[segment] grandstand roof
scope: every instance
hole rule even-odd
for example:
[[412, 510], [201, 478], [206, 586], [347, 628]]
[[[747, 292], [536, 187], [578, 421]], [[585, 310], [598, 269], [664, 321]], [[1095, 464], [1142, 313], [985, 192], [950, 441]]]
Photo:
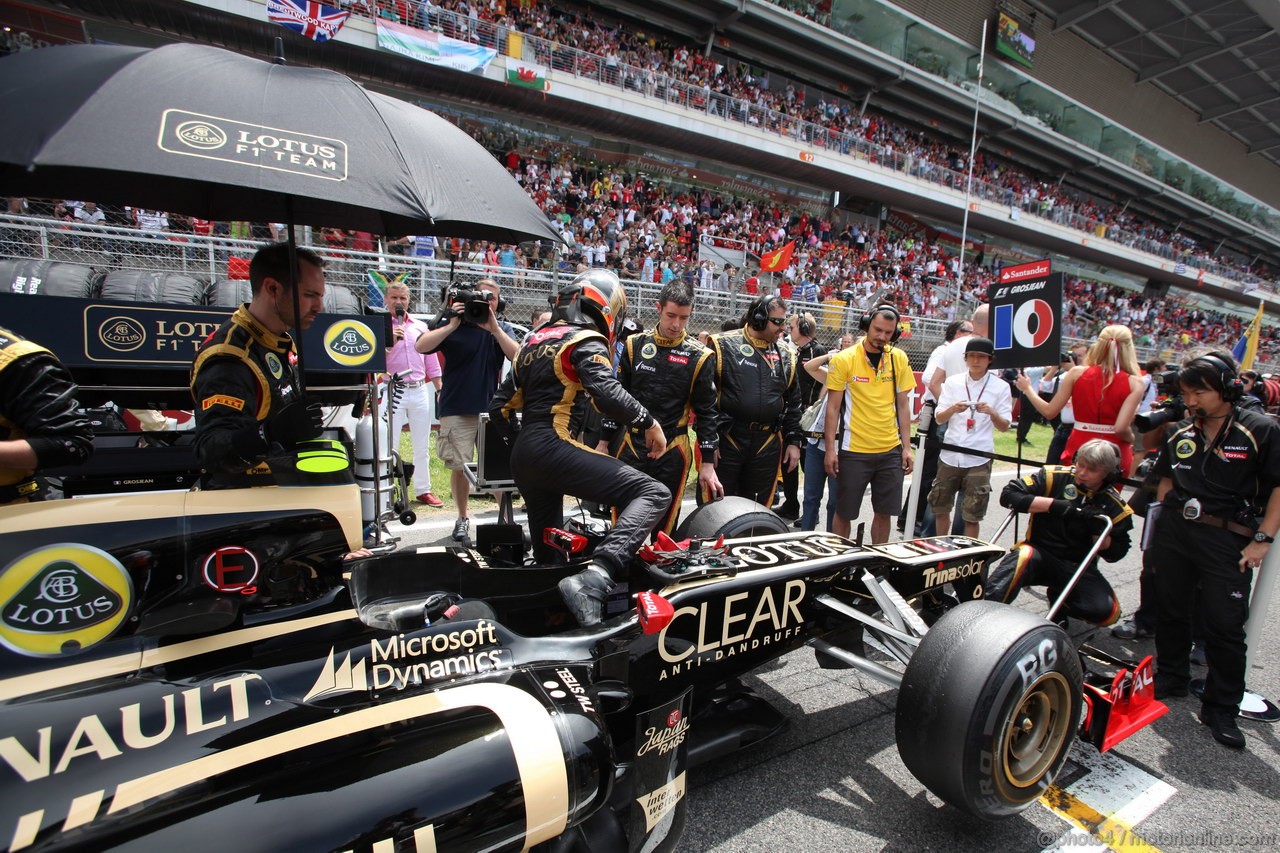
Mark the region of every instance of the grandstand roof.
[[1211, 123], [1246, 144], [1249, 155], [1259, 155], [1280, 165], [1280, 5], [1272, 0], [1095, 0], [1028, 0], [1028, 4], [1053, 18], [1053, 32], [1070, 30], [1135, 72], [1137, 83], [1151, 83], [1195, 111], [1203, 123]]

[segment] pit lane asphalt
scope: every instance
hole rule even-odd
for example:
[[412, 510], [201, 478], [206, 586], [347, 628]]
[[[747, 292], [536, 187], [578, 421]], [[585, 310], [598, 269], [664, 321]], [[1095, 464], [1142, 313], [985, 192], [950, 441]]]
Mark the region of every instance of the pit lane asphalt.
[[[1005, 821], [989, 824], [969, 818], [929, 794], [901, 764], [894, 740], [896, 690], [850, 671], [819, 669], [809, 648], [791, 653], [746, 679], [748, 684], [789, 718], [789, 728], [765, 744], [695, 769], [689, 779], [689, 821], [680, 851], [869, 851], [898, 853], [996, 850], [1029, 853], [1057, 847], [1072, 825], [1040, 803]], [[1109, 753], [1176, 788], [1171, 798], [1132, 829], [1146, 847], [1134, 843], [1114, 849], [1274, 851], [1280, 847], [1280, 724], [1239, 721], [1249, 743], [1242, 753], [1218, 745], [1196, 717], [1200, 702], [1191, 697], [1169, 700], [1170, 713], [1118, 745]], [[1261, 644], [1251, 655], [1248, 688], [1280, 703], [1280, 621], [1273, 611]], [[1137, 519], [1133, 549], [1120, 563], [1102, 565], [1127, 615], [1138, 606], [1141, 519]], [[448, 544], [454, 515], [448, 510], [409, 527], [391, 526], [403, 545]], [[1154, 652], [1153, 640], [1121, 641], [1073, 620], [1070, 633], [1077, 644], [1087, 640], [1106, 651], [1135, 659]], [[1043, 616], [1049, 609], [1041, 590], [1021, 594], [1015, 605]], [[992, 536], [1005, 515], [994, 499], [980, 532]], [[494, 519], [491, 501], [472, 502], [473, 524]], [[1062, 851], [1106, 850], [1106, 846], [1070, 846], [1071, 838]], [[1061, 778], [1066, 780], [1085, 772], [1071, 762]], [[1011, 473], [996, 471], [993, 486], [998, 489]], [[1204, 668], [1193, 666], [1193, 677], [1203, 677]], [[1001, 544], [1012, 544], [1012, 532], [1006, 532]], [[863, 510], [869, 520], [869, 497]]]

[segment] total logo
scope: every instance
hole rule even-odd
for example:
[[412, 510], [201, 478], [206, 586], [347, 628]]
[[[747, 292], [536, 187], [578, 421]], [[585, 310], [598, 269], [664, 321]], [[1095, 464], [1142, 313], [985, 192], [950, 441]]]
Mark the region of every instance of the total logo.
[[33, 656], [55, 656], [80, 652], [109, 638], [125, 620], [133, 600], [132, 579], [123, 565], [107, 552], [90, 546], [66, 543], [36, 549], [9, 563], [0, 573], [0, 643], [18, 653]]
[[375, 337], [370, 327], [359, 321], [345, 319], [331, 325], [324, 333], [324, 341], [326, 349], [334, 360], [346, 366], [359, 366], [369, 361], [373, 356], [376, 348]]

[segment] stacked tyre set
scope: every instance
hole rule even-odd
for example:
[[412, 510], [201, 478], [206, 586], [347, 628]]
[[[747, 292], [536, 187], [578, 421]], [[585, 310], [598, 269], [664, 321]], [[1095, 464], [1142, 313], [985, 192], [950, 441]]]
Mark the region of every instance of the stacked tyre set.
[[[224, 279], [211, 282], [206, 278], [174, 272], [116, 269], [106, 271], [90, 266], [60, 261], [0, 259], [0, 292], [133, 302], [220, 306], [232, 308], [251, 300], [249, 281]], [[346, 314], [362, 314], [362, 307], [354, 292], [343, 286], [331, 285], [326, 288], [324, 309], [327, 313]]]

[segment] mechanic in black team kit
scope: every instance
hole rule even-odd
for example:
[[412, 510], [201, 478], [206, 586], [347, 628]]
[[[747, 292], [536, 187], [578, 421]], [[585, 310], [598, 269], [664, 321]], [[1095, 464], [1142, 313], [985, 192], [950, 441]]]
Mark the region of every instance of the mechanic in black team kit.
[[1199, 717], [1221, 744], [1242, 749], [1246, 740], [1235, 721], [1246, 684], [1246, 634], [1252, 578], [1273, 544], [1280, 522], [1280, 428], [1263, 413], [1240, 406], [1245, 391], [1230, 353], [1214, 351], [1188, 361], [1179, 372], [1178, 381], [1189, 416], [1165, 437], [1154, 471], [1159, 478], [1157, 497], [1161, 503], [1155, 518], [1147, 555], [1154, 565], [1158, 604], [1156, 698], [1187, 696], [1190, 678], [1192, 608], [1199, 608], [1208, 669]]
[[[325, 289], [322, 259], [309, 249], [297, 248], [297, 267], [290, 276], [288, 244], [276, 243], [257, 251], [249, 266], [252, 301], [242, 306], [201, 346], [193, 365], [191, 383], [196, 422], [195, 445], [198, 458], [210, 476], [207, 484], [214, 489], [275, 484], [267, 458], [273, 456], [284, 457], [284, 449], [321, 435], [322, 417], [320, 403], [307, 400], [301, 393], [290, 357], [294, 346], [287, 329], [308, 329], [322, 309]], [[298, 281], [300, 322], [295, 321], [291, 281]]]
[[661, 423], [668, 450], [658, 459], [649, 458], [640, 427], [621, 428], [606, 420], [606, 429], [613, 428], [617, 433], [610, 444], [619, 459], [657, 479], [671, 492], [671, 503], [657, 529], [671, 534], [675, 528], [692, 458], [688, 434], [692, 414], [696, 414], [696, 430], [700, 460], [699, 487], [718, 499], [724, 492], [716, 474], [713, 459], [717, 444], [717, 417], [711, 351], [686, 334], [686, 327], [692, 313], [693, 291], [688, 282], [670, 281], [659, 294], [657, 326], [652, 330], [628, 336], [618, 365], [618, 378], [623, 387]]
[[0, 506], [42, 499], [42, 488], [36, 476], [40, 468], [83, 463], [92, 454], [92, 430], [76, 399], [77, 387], [68, 372], [49, 350], [6, 329], [0, 327]]
[[587, 628], [602, 621], [607, 593], [615, 581], [626, 581], [628, 565], [670, 503], [670, 492], [654, 478], [575, 439], [585, 415], [586, 395], [606, 415], [629, 428], [641, 429], [651, 458], [658, 458], [667, 450], [662, 425], [615, 380], [610, 359], [610, 347], [626, 313], [626, 294], [615, 273], [597, 269], [582, 273], [558, 293], [550, 324], [530, 334], [520, 348], [511, 371], [490, 404], [494, 423], [512, 425], [517, 410], [523, 416], [511, 457], [512, 476], [528, 507], [528, 523], [539, 562], [554, 561], [554, 551], [542, 542], [545, 529], [562, 526], [565, 494], [618, 507], [617, 521], [596, 547], [590, 567], [560, 581], [560, 592], [580, 625]]
[[[717, 405], [720, 411], [718, 460], [715, 468], [726, 495], [738, 495], [770, 507], [781, 469], [789, 471], [797, 466], [803, 437], [799, 424], [801, 412], [797, 357], [794, 348], [779, 341], [787, 321], [787, 303], [779, 296], [764, 296], [751, 303], [744, 318], [744, 328], [712, 335], [709, 341], [716, 360]], [[703, 502], [712, 497], [703, 489], [699, 496]]]

